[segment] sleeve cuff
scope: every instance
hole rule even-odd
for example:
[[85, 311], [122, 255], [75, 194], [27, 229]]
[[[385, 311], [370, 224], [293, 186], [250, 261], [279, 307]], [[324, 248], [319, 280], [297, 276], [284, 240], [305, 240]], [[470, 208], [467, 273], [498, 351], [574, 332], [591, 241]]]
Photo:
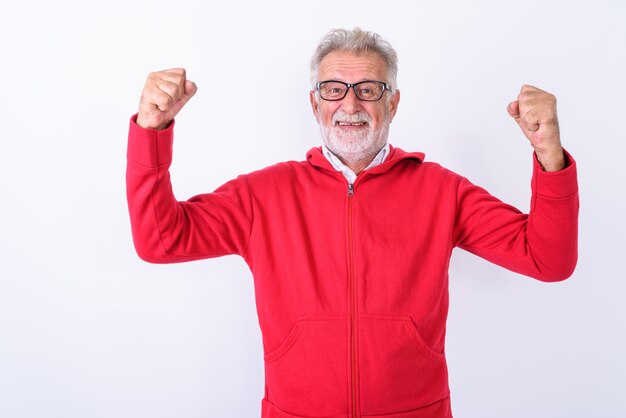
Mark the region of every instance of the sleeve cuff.
[[535, 154], [533, 158], [534, 165], [533, 170], [533, 183], [532, 181], [533, 192], [539, 196], [551, 198], [565, 198], [578, 192], [576, 160], [564, 149], [565, 157], [565, 168], [559, 171], [553, 172], [547, 172], [543, 170], [537, 159]]
[[150, 129], [145, 129], [136, 124], [137, 113], [130, 118], [127, 156], [137, 163], [149, 167], [157, 167], [166, 164], [171, 164], [172, 158], [173, 130], [175, 121], [171, 122], [168, 127], [162, 130]]

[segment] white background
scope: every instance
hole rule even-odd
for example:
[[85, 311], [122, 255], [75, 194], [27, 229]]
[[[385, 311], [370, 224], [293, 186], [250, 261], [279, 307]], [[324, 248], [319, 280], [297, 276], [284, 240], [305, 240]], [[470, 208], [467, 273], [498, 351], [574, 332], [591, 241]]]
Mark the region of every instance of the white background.
[[125, 199], [124, 179], [127, 126], [149, 71], [184, 65], [200, 90], [177, 120], [173, 182], [179, 200], [211, 190], [237, 175], [286, 159], [302, 160], [309, 147], [319, 145], [318, 130], [308, 104], [308, 60], [321, 36], [330, 28], [360, 26], [380, 33], [394, 45], [400, 56], [399, 86], [403, 97], [389, 137], [393, 145], [422, 152], [524, 210], [528, 209], [532, 150], [504, 109], [525, 82], [557, 94], [563, 143], [578, 161], [581, 200], [579, 265], [571, 280], [547, 285], [503, 270], [460, 250], [454, 253], [451, 271], [451, 305], [447, 343], [454, 416], [485, 418], [626, 417], [626, 360], [625, 177], [623, 168], [626, 55], [626, 4], [622, 1], [492, 1], [408, 2], [356, 0], [302, 3], [286, 0], [258, 2], [123, 1], [89, 2], [62, 1], [5, 3], [0, 14], [0, 416], [10, 418], [258, 417], [263, 390], [262, 346], [256, 318], [251, 277], [243, 260], [233, 257], [176, 265], [150, 265], [138, 260], [132, 245]]

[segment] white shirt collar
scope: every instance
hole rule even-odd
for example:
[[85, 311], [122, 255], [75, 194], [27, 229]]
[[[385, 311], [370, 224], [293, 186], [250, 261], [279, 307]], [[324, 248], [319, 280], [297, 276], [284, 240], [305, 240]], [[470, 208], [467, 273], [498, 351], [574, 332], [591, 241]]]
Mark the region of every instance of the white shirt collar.
[[[324, 145], [322, 145], [322, 150], [323, 154], [326, 158], [331, 164], [336, 171], [341, 172], [344, 177], [345, 177], [349, 184], [353, 184], [357, 176], [349, 167], [342, 163], [340, 159], [335, 155]], [[371, 162], [365, 169], [366, 170], [377, 166], [384, 162], [389, 154], [390, 150], [390, 145], [387, 143], [379, 152]]]

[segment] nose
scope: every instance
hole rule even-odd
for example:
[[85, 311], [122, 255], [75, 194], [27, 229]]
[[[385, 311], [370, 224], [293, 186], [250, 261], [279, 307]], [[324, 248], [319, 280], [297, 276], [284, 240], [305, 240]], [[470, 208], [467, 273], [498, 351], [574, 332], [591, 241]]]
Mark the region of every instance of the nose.
[[344, 112], [348, 114], [352, 114], [357, 113], [360, 109], [361, 104], [359, 99], [357, 98], [353, 86], [348, 91], [346, 96], [342, 100], [341, 108]]

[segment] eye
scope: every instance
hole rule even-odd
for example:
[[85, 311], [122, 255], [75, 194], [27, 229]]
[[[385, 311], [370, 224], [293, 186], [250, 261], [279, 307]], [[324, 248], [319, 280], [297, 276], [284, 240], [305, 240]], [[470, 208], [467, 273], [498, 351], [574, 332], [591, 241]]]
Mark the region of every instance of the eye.
[[320, 84], [320, 92], [323, 98], [334, 100], [342, 98], [345, 95], [346, 89], [345, 85], [337, 82], [325, 82]]

